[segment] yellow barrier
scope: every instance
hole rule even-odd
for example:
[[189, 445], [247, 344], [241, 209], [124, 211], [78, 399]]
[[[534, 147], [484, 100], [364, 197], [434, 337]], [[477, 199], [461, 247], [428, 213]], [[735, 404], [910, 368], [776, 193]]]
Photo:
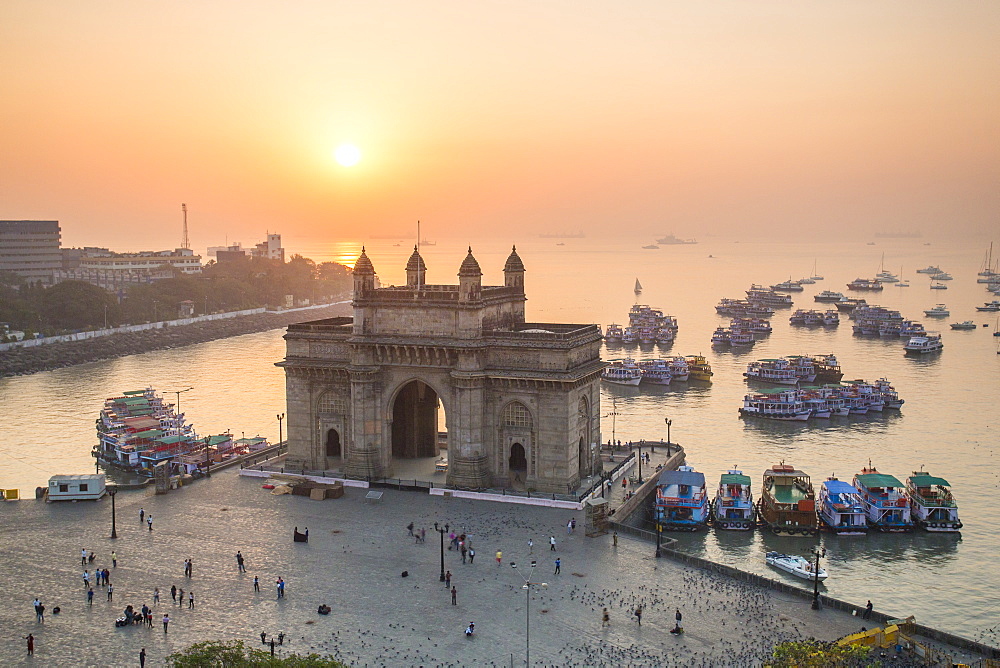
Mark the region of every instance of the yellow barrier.
[[15, 500], [19, 500], [19, 489], [5, 489], [1, 490], [3, 499], [9, 501]]

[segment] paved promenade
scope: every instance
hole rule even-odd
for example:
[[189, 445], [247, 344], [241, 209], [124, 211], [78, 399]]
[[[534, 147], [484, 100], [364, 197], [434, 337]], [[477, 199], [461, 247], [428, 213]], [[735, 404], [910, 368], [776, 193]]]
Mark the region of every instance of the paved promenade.
[[[10, 594], [0, 612], [0, 665], [79, 666], [138, 666], [138, 652], [145, 646], [151, 665], [161, 665], [164, 656], [201, 639], [239, 639], [258, 644], [260, 632], [287, 634], [282, 651], [327, 653], [356, 666], [504, 666], [525, 664], [525, 596], [521, 577], [533, 557], [539, 562], [532, 579], [549, 584], [532, 595], [530, 624], [532, 665], [585, 666], [758, 666], [776, 640], [814, 636], [828, 640], [859, 629], [862, 620], [834, 610], [813, 611], [802, 599], [766, 591], [653, 556], [651, 545], [621, 535], [615, 548], [610, 535], [594, 539], [583, 535], [583, 513], [432, 497], [421, 493], [386, 491], [381, 503], [366, 503], [363, 490], [348, 488], [342, 499], [318, 501], [292, 495], [272, 496], [255, 481], [228, 471], [165, 496], [123, 492], [117, 497], [118, 541], [110, 541], [111, 500], [57, 505], [25, 500], [0, 507], [5, 556], [0, 562], [0, 578]], [[477, 557], [464, 565], [457, 551], [444, 551], [457, 593], [457, 606], [439, 581], [440, 549], [434, 521], [470, 535]], [[80, 548], [96, 551], [98, 559], [87, 568], [109, 567], [115, 600], [108, 602], [106, 587], [96, 587], [93, 606], [87, 604], [80, 563]], [[153, 587], [161, 589], [152, 628], [113, 626], [126, 604], [152, 604]], [[195, 593], [195, 609], [171, 604], [170, 585]], [[405, 528], [410, 521], [427, 531], [426, 544], [416, 544]], [[31, 600], [38, 595], [47, 608], [44, 625], [36, 622]], [[670, 635], [678, 606], [684, 615], [684, 635]], [[311, 532], [308, 545], [291, 542], [294, 527]], [[36, 636], [35, 657], [27, 659], [23, 635]], [[152, 533], [138, 518], [140, 506], [154, 517]], [[277, 600], [275, 582], [279, 576], [287, 583], [285, 599]], [[237, 572], [236, 550], [245, 556], [247, 573]], [[184, 576], [184, 559], [193, 558], [193, 577]], [[462, 632], [474, 620], [477, 634], [470, 641]], [[321, 602], [334, 608], [329, 617], [316, 614]], [[602, 629], [601, 610], [608, 607], [611, 626]], [[566, 523], [576, 516], [577, 532], [567, 535]], [[160, 617], [170, 613], [169, 633], [164, 634]], [[641, 627], [631, 613], [642, 605]], [[561, 574], [554, 575], [554, 558], [561, 558]], [[260, 577], [261, 592], [253, 591], [253, 576]], [[117, 551], [117, 568], [109, 562], [112, 548]], [[549, 550], [549, 536], [556, 537], [556, 552]], [[496, 550], [504, 552], [500, 567], [495, 559]]]

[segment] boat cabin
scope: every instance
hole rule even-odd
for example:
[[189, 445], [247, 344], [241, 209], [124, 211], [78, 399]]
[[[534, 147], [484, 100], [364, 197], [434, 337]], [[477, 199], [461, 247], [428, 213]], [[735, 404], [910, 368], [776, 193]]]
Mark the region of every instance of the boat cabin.
[[48, 490], [48, 501], [57, 501], [98, 500], [106, 493], [106, 479], [104, 474], [79, 474], [75, 475], [54, 475], [49, 479]]

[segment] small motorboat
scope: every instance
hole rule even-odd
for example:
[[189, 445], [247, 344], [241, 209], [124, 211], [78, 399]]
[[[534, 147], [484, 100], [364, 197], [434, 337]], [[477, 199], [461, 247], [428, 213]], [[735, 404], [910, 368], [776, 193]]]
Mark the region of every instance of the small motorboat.
[[956, 330], [972, 330], [977, 329], [976, 323], [970, 320], [965, 321], [953, 323], [950, 324], [951, 329]]
[[817, 572], [813, 563], [806, 559], [800, 556], [783, 554], [778, 552], [773, 551], [766, 554], [766, 564], [787, 572], [798, 577], [809, 580], [819, 579], [824, 581], [828, 576], [827, 572], [823, 568], [819, 568]]

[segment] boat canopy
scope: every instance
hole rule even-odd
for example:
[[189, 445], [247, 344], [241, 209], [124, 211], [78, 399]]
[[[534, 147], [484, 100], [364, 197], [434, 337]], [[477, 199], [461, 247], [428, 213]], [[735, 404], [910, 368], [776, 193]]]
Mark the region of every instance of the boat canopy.
[[157, 438], [165, 433], [162, 429], [150, 429], [129, 435], [134, 438], [140, 438], [153, 439]]
[[919, 487], [929, 487], [934, 485], [938, 485], [946, 487], [950, 487], [950, 483], [945, 479], [924, 473], [916, 473], [908, 479], [914, 484], [912, 485]]
[[231, 440], [233, 437], [229, 434], [221, 434], [219, 435], [213, 435], [209, 437], [209, 445], [215, 445]]
[[146, 390], [134, 390], [130, 391], [127, 391], [123, 392], [123, 395], [126, 396], [141, 395], [145, 394]]
[[694, 487], [703, 487], [705, 483], [704, 473], [689, 471], [678, 471], [668, 470], [661, 473], [658, 481], [658, 485], [668, 485], [673, 484], [682, 485], [686, 485]]
[[858, 490], [852, 485], [846, 482], [838, 480], [827, 480], [823, 484], [831, 494], [858, 494]]
[[751, 485], [751, 478], [748, 476], [740, 474], [734, 474], [728, 473], [726, 474], [722, 474], [720, 482], [722, 484], [730, 484]]
[[882, 487], [892, 487], [899, 488], [903, 487], [902, 483], [892, 475], [877, 473], [871, 474], [857, 474], [856, 479], [867, 488]]

